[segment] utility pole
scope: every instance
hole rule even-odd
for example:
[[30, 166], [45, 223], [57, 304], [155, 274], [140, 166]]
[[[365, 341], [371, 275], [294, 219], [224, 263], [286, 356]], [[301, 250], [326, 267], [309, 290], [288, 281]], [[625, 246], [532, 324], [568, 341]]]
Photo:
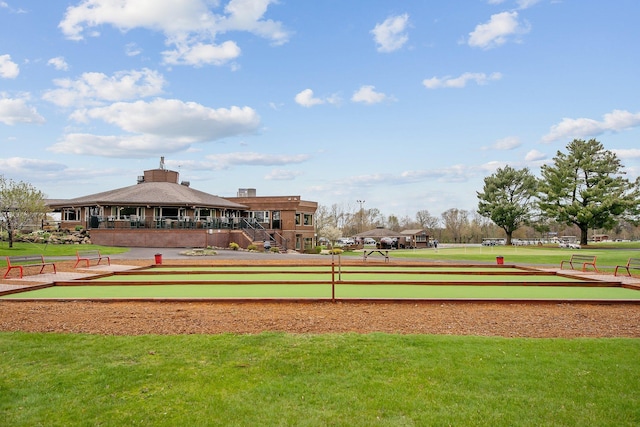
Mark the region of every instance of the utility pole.
[[360, 207], [359, 214], [359, 228], [358, 233], [362, 232], [363, 220], [363, 216], [364, 212], [363, 211], [363, 205], [365, 202], [365, 200], [357, 200], [357, 204], [358, 203]]

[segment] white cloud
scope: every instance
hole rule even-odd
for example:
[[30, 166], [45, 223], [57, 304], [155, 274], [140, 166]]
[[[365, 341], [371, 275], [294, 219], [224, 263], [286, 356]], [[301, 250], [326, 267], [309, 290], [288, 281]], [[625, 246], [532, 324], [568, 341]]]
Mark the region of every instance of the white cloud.
[[3, 55], [0, 55], [0, 78], [16, 78], [19, 74], [19, 69], [18, 65], [11, 60], [11, 56], [7, 54]]
[[504, 12], [492, 15], [489, 22], [484, 24], [479, 24], [469, 35], [468, 44], [472, 47], [478, 47], [483, 49], [487, 49], [499, 46], [505, 43], [512, 37], [527, 33], [531, 30], [529, 25], [518, 21], [518, 13], [514, 11], [512, 12]]
[[234, 41], [228, 40], [220, 44], [215, 41], [220, 34], [236, 31], [245, 31], [270, 40], [274, 44], [279, 45], [287, 42], [290, 36], [280, 22], [264, 19], [268, 6], [275, 3], [275, 0], [230, 0], [224, 8], [224, 12], [216, 14], [210, 8], [219, 6], [219, 1], [199, 0], [165, 1], [129, 0], [125, 2], [108, 0], [83, 0], [79, 5], [69, 7], [59, 27], [67, 38], [74, 40], [82, 40], [88, 31], [104, 25], [110, 25], [123, 31], [139, 28], [161, 32], [166, 36], [166, 45], [175, 47], [163, 53], [166, 62], [172, 64], [202, 65], [207, 64], [221, 65], [240, 55], [240, 49]]
[[339, 102], [336, 97], [331, 97], [323, 99], [314, 97], [314, 92], [310, 89], [306, 89], [296, 94], [295, 98], [295, 102], [304, 107], [308, 108], [313, 106], [322, 104], [327, 103], [335, 103]]
[[518, 0], [517, 2], [519, 9], [526, 9], [531, 7], [540, 2], [540, 0]]
[[59, 56], [57, 57], [51, 58], [47, 63], [47, 64], [52, 66], [57, 70], [65, 71], [69, 69], [69, 67], [65, 60], [63, 56]]
[[404, 13], [403, 15], [391, 16], [387, 18], [384, 22], [378, 24], [370, 31], [373, 35], [379, 52], [392, 52], [401, 48], [408, 40], [408, 36], [405, 31], [408, 25], [409, 15]]
[[6, 173], [17, 174], [36, 171], [41, 172], [52, 172], [64, 170], [65, 166], [57, 162], [46, 160], [17, 157], [12, 157], [10, 158], [0, 158], [0, 170]]
[[303, 174], [299, 171], [292, 171], [281, 169], [277, 169], [272, 171], [264, 177], [265, 180], [278, 181], [290, 181]]
[[[519, 9], [526, 9], [533, 6], [538, 3], [539, 3], [540, 0], [517, 0], [516, 2], [518, 6]], [[503, 3], [507, 0], [488, 0], [487, 4], [494, 5], [499, 5]]]
[[289, 32], [283, 29], [282, 24], [276, 21], [262, 19], [269, 5], [277, 3], [277, 0], [230, 0], [225, 9], [227, 15], [220, 19], [218, 23], [223, 31], [247, 31], [265, 38], [272, 40], [272, 44], [279, 45], [286, 43], [290, 36]]
[[352, 102], [358, 102], [368, 104], [374, 104], [379, 103], [384, 101], [389, 98], [383, 93], [374, 91], [375, 87], [371, 85], [366, 85], [359, 88], [353, 95], [351, 99]]
[[309, 155], [303, 154], [291, 155], [267, 154], [252, 152], [237, 152], [233, 153], [221, 154], [213, 156], [208, 156], [209, 159], [220, 167], [221, 166], [225, 167], [242, 165], [265, 166], [296, 164], [301, 163], [309, 159]]
[[437, 169], [410, 171], [402, 172], [398, 177], [399, 183], [405, 184], [406, 183], [421, 182], [435, 179], [439, 182], [467, 182], [471, 176], [475, 174], [474, 168], [467, 165], [461, 165], [459, 164]]
[[503, 161], [490, 161], [476, 167], [476, 169], [480, 171], [483, 174], [491, 174], [497, 171], [497, 169], [505, 167], [507, 163]]
[[[228, 169], [234, 166], [241, 166], [245, 165], [252, 166], [284, 166], [292, 164], [299, 164], [308, 160], [310, 156], [306, 154], [283, 155], [279, 154], [268, 154], [253, 152], [233, 152], [206, 156], [202, 161], [180, 161], [182, 167], [192, 170], [223, 170]], [[276, 174], [282, 175], [281, 172]]]
[[52, 146], [49, 150], [57, 153], [81, 155], [87, 155], [116, 158], [143, 158], [160, 154], [177, 152], [185, 149], [189, 146], [189, 142], [172, 140], [152, 135], [97, 135], [85, 133], [71, 133], [63, 136], [62, 139]]
[[63, 107], [90, 105], [100, 105], [106, 101], [112, 102], [152, 96], [162, 93], [165, 82], [164, 77], [158, 72], [147, 69], [116, 72], [113, 76], [95, 72], [83, 73], [77, 80], [67, 79], [57, 79], [53, 81], [58, 88], [44, 92], [43, 99]]
[[547, 155], [539, 151], [534, 149], [535, 150], [530, 150], [525, 156], [525, 162], [536, 162], [547, 159]]
[[136, 56], [141, 54], [142, 50], [136, 43], [132, 42], [131, 43], [127, 43], [125, 46], [125, 54], [130, 57]]
[[213, 109], [196, 103], [170, 99], [157, 99], [151, 102], [139, 101], [130, 103], [120, 102], [104, 107], [76, 111], [71, 117], [81, 123], [88, 123], [92, 120], [99, 120], [117, 127], [126, 134], [106, 135], [98, 135], [80, 132], [67, 134], [50, 149], [54, 152], [112, 157], [143, 157], [186, 150], [190, 148], [192, 144], [218, 140], [229, 137], [253, 133], [259, 127], [260, 119], [256, 112], [248, 107], [237, 107]]
[[28, 105], [28, 98], [9, 98], [0, 93], [0, 123], [4, 123], [6, 125], [14, 125], [18, 123], [33, 124], [41, 124], [45, 122], [45, 119], [37, 112], [36, 108]]
[[193, 142], [213, 141], [232, 136], [251, 133], [256, 130], [260, 122], [259, 117], [255, 111], [248, 107], [237, 107], [213, 109], [194, 102], [185, 102], [175, 99], [157, 99], [151, 102], [139, 101], [130, 103], [124, 102], [115, 103], [108, 106], [78, 111], [71, 116], [80, 122], [90, 119], [98, 119], [116, 126], [125, 131], [135, 133], [149, 134], [182, 141]]
[[519, 138], [511, 136], [512, 137], [507, 137], [499, 140], [494, 143], [491, 148], [497, 150], [504, 150], [506, 151], [515, 149], [521, 146], [521, 142], [520, 142]]
[[219, 45], [198, 43], [191, 44], [187, 43], [176, 43], [177, 49], [162, 52], [165, 64], [178, 65], [190, 65], [198, 67], [208, 64], [221, 65], [240, 56], [240, 49], [235, 42], [227, 41]]
[[544, 142], [550, 142], [562, 139], [566, 139], [592, 137], [602, 134], [608, 131], [615, 132], [633, 128], [640, 126], [640, 113], [633, 113], [623, 110], [615, 110], [610, 113], [605, 114], [602, 121], [586, 118], [581, 118], [575, 119], [565, 118], [558, 124], [552, 126], [550, 132], [542, 138]]
[[614, 150], [610, 150], [615, 153], [620, 159], [640, 159], [640, 149], [612, 149]]
[[497, 72], [488, 75], [484, 73], [472, 73], [468, 72], [456, 77], [445, 76], [441, 78], [437, 77], [431, 77], [433, 78], [423, 80], [423, 84], [427, 89], [450, 88], [464, 88], [470, 80], [480, 85], [486, 84], [490, 81], [499, 80], [502, 78], [502, 74]]

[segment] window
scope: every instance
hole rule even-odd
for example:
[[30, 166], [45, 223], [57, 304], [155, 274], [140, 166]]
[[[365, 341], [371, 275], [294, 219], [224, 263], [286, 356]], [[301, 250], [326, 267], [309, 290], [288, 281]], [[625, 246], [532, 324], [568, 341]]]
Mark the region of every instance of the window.
[[80, 209], [68, 208], [63, 210], [63, 220], [68, 221], [76, 221], [79, 219], [80, 215]]
[[264, 223], [269, 222], [269, 211], [253, 211], [249, 213], [250, 218], [255, 218], [257, 222]]
[[311, 214], [304, 214], [304, 224], [305, 226], [309, 226], [313, 225], [313, 215]]
[[165, 218], [178, 219], [179, 214], [179, 210], [178, 208], [170, 207], [160, 207], [155, 209], [155, 217], [158, 218], [163, 217]]
[[313, 247], [313, 238], [304, 238], [304, 249], [312, 249]]
[[111, 216], [116, 218], [114, 219], [128, 219], [132, 216], [142, 217], [143, 210], [139, 207], [111, 207]]
[[194, 214], [198, 219], [201, 218], [214, 217], [216, 213], [212, 213], [212, 209], [198, 208]]
[[300, 213], [296, 213], [295, 218], [295, 222], [296, 226], [302, 225], [301, 224], [302, 215]]
[[272, 214], [272, 228], [276, 229], [280, 229], [281, 227], [281, 222], [280, 211], [273, 211]]

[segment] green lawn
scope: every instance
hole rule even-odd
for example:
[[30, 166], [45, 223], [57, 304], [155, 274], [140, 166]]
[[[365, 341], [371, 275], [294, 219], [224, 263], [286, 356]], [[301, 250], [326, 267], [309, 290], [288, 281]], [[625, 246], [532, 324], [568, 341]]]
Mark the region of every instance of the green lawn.
[[14, 242], [13, 248], [9, 248], [7, 241], [0, 241], [0, 267], [6, 267], [6, 256], [38, 255], [42, 255], [48, 260], [53, 260], [59, 257], [75, 256], [77, 250], [87, 251], [94, 250], [99, 250], [103, 255], [117, 254], [127, 252], [130, 248], [114, 247], [109, 247], [97, 245], [56, 245], [40, 244], [20, 242]]
[[518, 339], [416, 335], [364, 334], [297, 335], [277, 333], [251, 335], [139, 336], [135, 337], [56, 334], [0, 333], [0, 418], [5, 426], [112, 426], [135, 425], [172, 426], [448, 426], [636, 426], [640, 424], [640, 339]]
[[[640, 254], [638, 247], [632, 248], [625, 246], [612, 246], [603, 247], [599, 245], [593, 245], [580, 250], [564, 249], [553, 247], [519, 246], [503, 246], [489, 247], [467, 246], [457, 246], [450, 248], [406, 250], [390, 250], [389, 255], [393, 258], [402, 258], [420, 260], [447, 261], [472, 261], [496, 264], [496, 256], [503, 256], [505, 264], [528, 265], [546, 265], [559, 266], [562, 260], [569, 260], [572, 254], [591, 255], [597, 255], [597, 267], [605, 271], [613, 271], [616, 265], [625, 265], [629, 257], [638, 258]], [[359, 252], [344, 252], [343, 258], [362, 256]]]
[[[102, 299], [133, 298], [152, 299], [156, 298], [179, 299], [208, 298], [239, 298], [328, 299], [332, 296], [331, 285], [226, 285], [164, 285], [142, 286], [131, 285], [119, 286], [57, 286], [27, 292], [4, 295], [1, 299], [41, 299], [45, 298], [62, 299], [79, 299], [83, 298]], [[593, 299], [618, 300], [640, 300], [640, 291], [614, 287], [521, 286], [479, 286], [463, 285], [445, 286], [387, 285], [336, 285], [336, 298], [432, 299], [531, 299], [554, 300], [588, 300]]]

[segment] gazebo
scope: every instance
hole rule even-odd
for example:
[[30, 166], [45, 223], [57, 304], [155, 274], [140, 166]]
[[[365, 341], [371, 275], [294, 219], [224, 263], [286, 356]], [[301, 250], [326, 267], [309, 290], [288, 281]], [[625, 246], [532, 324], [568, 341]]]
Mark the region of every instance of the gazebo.
[[377, 228], [356, 234], [354, 237], [363, 239], [366, 238], [372, 238], [378, 240], [381, 238], [387, 237], [396, 238], [403, 237], [401, 233], [385, 228], [381, 227], [377, 227]]

